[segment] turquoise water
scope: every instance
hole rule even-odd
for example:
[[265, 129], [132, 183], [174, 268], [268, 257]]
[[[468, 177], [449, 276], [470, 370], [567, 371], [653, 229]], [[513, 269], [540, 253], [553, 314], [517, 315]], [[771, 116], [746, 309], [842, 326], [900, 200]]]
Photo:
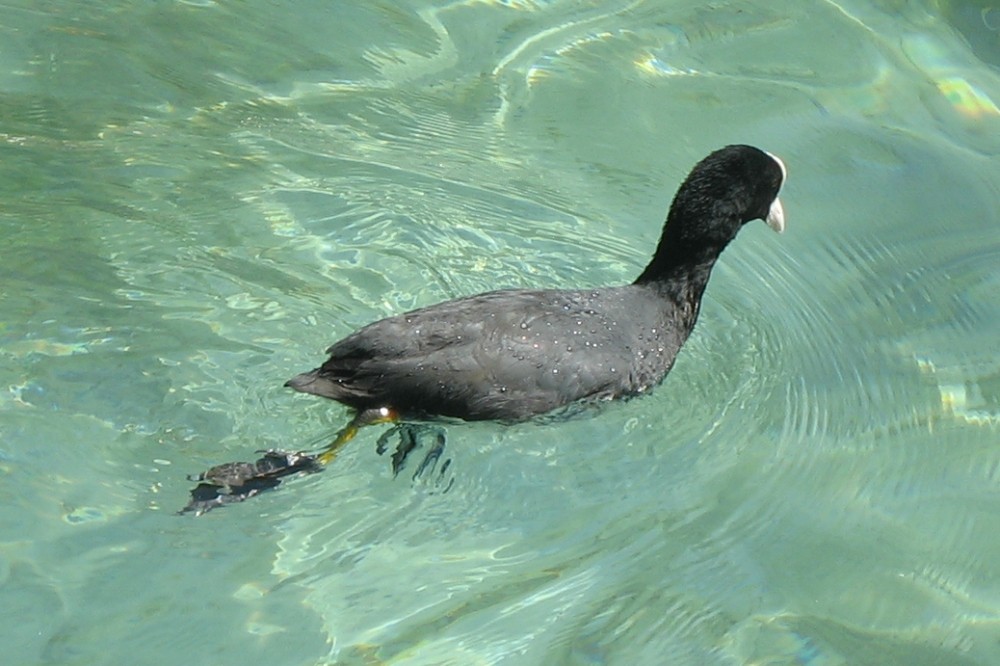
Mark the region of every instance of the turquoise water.
[[[0, 7], [0, 273], [0, 639], [6, 664], [1000, 664], [1000, 109], [1000, 7], [986, 2], [542, 2], [21, 2]], [[752, 223], [724, 255], [710, 283], [700, 323], [666, 382], [650, 396], [562, 424], [448, 426], [453, 487], [390, 476], [388, 460], [373, 452], [379, 429], [366, 430], [324, 473], [292, 480], [277, 491], [197, 518], [174, 514], [187, 501], [187, 474], [270, 447], [311, 449], [323, 445], [348, 416], [337, 404], [290, 393], [281, 382], [321, 361], [324, 346], [370, 320], [458, 295], [507, 286], [585, 286], [629, 281], [648, 260], [675, 186], [699, 157], [728, 142], [752, 142], [781, 156], [789, 167], [784, 237]]]

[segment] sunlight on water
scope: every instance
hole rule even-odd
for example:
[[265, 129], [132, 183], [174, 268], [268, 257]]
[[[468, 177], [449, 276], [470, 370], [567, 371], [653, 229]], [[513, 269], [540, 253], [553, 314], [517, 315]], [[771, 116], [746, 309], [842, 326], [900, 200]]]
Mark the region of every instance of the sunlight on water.
[[[1000, 664], [1000, 573], [998, 567], [1000, 236], [1000, 9], [985, 2], [568, 2], [415, 0], [401, 3], [296, 4], [195, 2], [5, 5], [0, 75], [0, 220], [6, 235], [0, 321], [1, 604], [10, 617], [0, 634], [10, 664], [809, 664]], [[188, 474], [271, 447], [317, 450], [345, 423], [346, 409], [281, 388], [287, 378], [320, 362], [325, 346], [374, 319], [448, 298], [501, 287], [611, 285], [631, 280], [649, 258], [675, 187], [698, 158], [731, 141], [757, 144], [789, 165], [784, 237], [751, 223], [716, 266], [696, 330], [666, 382], [650, 395], [560, 423], [448, 425], [449, 478], [414, 479], [411, 467], [395, 478], [367, 430], [322, 473], [290, 479], [277, 491], [196, 518], [173, 515], [187, 502]]]

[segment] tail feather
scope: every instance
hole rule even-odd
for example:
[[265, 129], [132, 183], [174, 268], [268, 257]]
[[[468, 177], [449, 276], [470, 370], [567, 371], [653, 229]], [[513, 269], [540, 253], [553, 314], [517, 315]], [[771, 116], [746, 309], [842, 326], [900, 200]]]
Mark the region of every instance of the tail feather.
[[305, 393], [317, 395], [337, 400], [343, 397], [344, 391], [334, 382], [320, 375], [318, 369], [297, 375], [286, 382], [285, 386], [292, 388], [297, 391]]

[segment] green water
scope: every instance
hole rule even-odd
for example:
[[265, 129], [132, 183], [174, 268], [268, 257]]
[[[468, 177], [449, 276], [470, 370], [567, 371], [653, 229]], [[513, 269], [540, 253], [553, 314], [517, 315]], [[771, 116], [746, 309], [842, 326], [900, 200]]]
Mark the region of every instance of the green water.
[[[984, 2], [477, 1], [451, 2], [18, 2], [0, 7], [0, 593], [2, 662], [11, 665], [174, 664], [998, 664], [1000, 649], [1000, 7]], [[450, 297], [506, 286], [569, 287], [627, 282], [646, 264], [676, 185], [702, 155], [728, 142], [750, 142], [780, 155], [788, 166], [785, 236], [749, 224], [716, 267], [695, 333], [665, 383], [651, 395], [566, 424], [448, 426], [453, 487], [391, 476], [388, 460], [374, 453], [378, 430], [365, 431], [328, 469], [240, 505], [196, 517], [176, 515], [191, 485], [184, 475], [270, 447], [306, 449], [323, 445], [348, 416], [338, 405], [282, 389], [283, 380], [320, 362], [324, 346], [373, 319]]]

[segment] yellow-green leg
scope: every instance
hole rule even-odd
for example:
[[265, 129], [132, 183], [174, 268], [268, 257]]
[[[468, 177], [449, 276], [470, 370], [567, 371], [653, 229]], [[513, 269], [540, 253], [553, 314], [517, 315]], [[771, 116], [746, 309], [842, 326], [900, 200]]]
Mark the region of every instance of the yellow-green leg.
[[324, 465], [330, 463], [344, 446], [356, 436], [360, 428], [369, 425], [398, 421], [399, 417], [395, 410], [383, 407], [382, 408], [369, 409], [358, 412], [350, 422], [342, 429], [338, 433], [334, 439], [318, 456], [318, 462]]

